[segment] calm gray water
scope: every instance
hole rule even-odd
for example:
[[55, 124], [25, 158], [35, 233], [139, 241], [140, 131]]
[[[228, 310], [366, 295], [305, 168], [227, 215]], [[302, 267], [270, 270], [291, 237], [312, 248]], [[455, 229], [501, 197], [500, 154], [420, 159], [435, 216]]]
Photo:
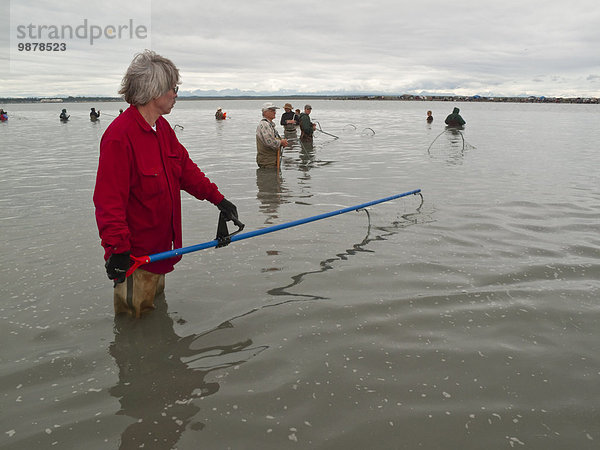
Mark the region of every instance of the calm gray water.
[[[468, 125], [461, 134], [444, 132], [443, 120], [455, 104], [375, 101], [313, 101], [313, 119], [339, 140], [318, 132], [312, 153], [293, 148], [284, 155], [281, 179], [256, 173], [254, 134], [262, 100], [180, 101], [168, 118], [195, 161], [237, 207], [248, 231], [322, 213], [419, 188], [424, 197], [411, 196], [348, 214], [187, 255], [167, 277], [166, 295], [155, 312], [141, 320], [114, 319], [111, 284], [105, 275], [92, 204], [99, 140], [111, 117], [105, 116], [95, 125], [87, 119], [90, 106], [115, 115], [122, 104], [4, 105], [11, 118], [0, 126], [1, 303], [0, 308], [0, 447], [8, 449], [296, 449], [600, 449], [600, 177], [598, 152], [600, 108], [594, 105], [458, 104]], [[216, 231], [217, 208], [183, 193], [185, 246], [212, 240]], [[215, 123], [214, 112], [221, 105], [228, 114], [228, 121]], [[61, 124], [57, 118], [62, 106], [72, 115], [69, 123]], [[433, 109], [434, 123], [426, 125], [426, 110]]]

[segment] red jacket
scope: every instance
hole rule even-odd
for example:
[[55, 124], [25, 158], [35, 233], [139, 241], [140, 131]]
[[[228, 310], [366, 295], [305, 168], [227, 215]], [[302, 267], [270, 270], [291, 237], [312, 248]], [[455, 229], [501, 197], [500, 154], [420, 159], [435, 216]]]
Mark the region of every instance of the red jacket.
[[[168, 122], [161, 116], [156, 122], [155, 132], [141, 115], [135, 106], [131, 106], [110, 124], [101, 139], [99, 163], [93, 200], [96, 208], [96, 219], [106, 260], [113, 253], [131, 252], [133, 256], [143, 256], [182, 247], [181, 193], [182, 189], [201, 200], [207, 200], [216, 205], [224, 198], [215, 184], [211, 182], [190, 158], [186, 149], [179, 142]], [[176, 257], [145, 265], [144, 269], [154, 273], [166, 273], [172, 271], [174, 264], [182, 258]]]

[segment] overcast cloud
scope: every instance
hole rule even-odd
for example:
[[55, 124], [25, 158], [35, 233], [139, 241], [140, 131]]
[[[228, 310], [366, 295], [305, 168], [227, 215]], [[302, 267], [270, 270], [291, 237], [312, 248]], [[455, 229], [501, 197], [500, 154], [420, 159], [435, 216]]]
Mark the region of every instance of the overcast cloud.
[[[281, 2], [228, 0], [219, 2], [134, 0], [130, 2], [111, 0], [99, 2], [13, 0], [0, 0], [0, 68], [3, 74], [0, 97], [87, 95], [116, 96], [121, 78], [134, 54], [148, 47], [169, 58], [180, 68], [183, 83], [180, 91], [236, 90], [275, 94], [356, 92], [391, 94], [415, 93], [500, 96], [535, 95], [570, 97], [600, 97], [600, 10], [596, 0], [540, 1], [506, 0], [502, 2], [482, 0], [427, 1], [381, 0], [358, 2], [336, 0]], [[40, 40], [19, 37], [17, 27], [30, 25], [81, 26], [84, 20], [101, 28], [131, 24], [147, 27], [146, 38], [99, 38], [92, 46], [87, 39], [52, 39], [46, 36], [45, 42], [66, 43], [67, 50], [54, 52], [18, 51], [17, 45]]]

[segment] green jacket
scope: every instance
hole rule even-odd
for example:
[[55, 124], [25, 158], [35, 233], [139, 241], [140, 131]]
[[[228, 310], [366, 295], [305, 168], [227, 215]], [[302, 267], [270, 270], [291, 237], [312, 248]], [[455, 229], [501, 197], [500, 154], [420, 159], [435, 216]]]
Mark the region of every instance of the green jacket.
[[308, 114], [307, 114], [303, 112], [300, 115], [300, 125], [301, 133], [305, 135], [308, 137], [312, 138], [314, 130], [313, 129], [313, 125]]
[[466, 123], [459, 113], [459, 108], [455, 107], [452, 114], [448, 115], [445, 120], [445, 123], [450, 126], [461, 126], [465, 124], [467, 124]]

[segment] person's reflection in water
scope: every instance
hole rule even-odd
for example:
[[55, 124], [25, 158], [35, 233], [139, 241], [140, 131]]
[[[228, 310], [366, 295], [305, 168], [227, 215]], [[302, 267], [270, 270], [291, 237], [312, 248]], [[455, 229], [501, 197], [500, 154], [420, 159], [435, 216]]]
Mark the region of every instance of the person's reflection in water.
[[267, 216], [264, 224], [274, 224], [274, 219], [278, 219], [278, 210], [279, 206], [283, 201], [282, 197], [285, 190], [283, 179], [278, 170], [271, 168], [258, 168], [256, 171], [257, 198], [260, 203], [259, 210]]
[[311, 169], [317, 167], [326, 166], [333, 163], [335, 161], [329, 160], [317, 159], [316, 154], [317, 149], [322, 149], [325, 145], [317, 145], [316, 148], [312, 142], [304, 142], [300, 141], [301, 146], [299, 152], [299, 156], [300, 160], [299, 167], [300, 170], [306, 173]]
[[300, 198], [301, 196], [303, 202], [306, 202], [308, 198], [313, 196], [311, 184], [311, 179], [310, 170], [315, 167], [315, 152], [311, 145], [306, 147], [303, 142], [299, 151], [299, 160], [298, 168], [301, 173], [298, 179], [301, 192]]
[[449, 128], [445, 131], [448, 133], [449, 137], [449, 141], [452, 147], [457, 147], [457, 143], [459, 147], [460, 146], [462, 151], [464, 151], [465, 145], [464, 137], [462, 133], [459, 129], [455, 128]]
[[447, 128], [446, 132], [450, 146], [451, 151], [447, 154], [447, 162], [452, 165], [458, 165], [463, 163], [463, 159], [465, 154], [465, 140], [463, 134], [459, 129], [453, 128]]
[[299, 167], [301, 171], [307, 172], [314, 166], [315, 156], [314, 148], [312, 144], [301, 143], [301, 148], [299, 154], [300, 159], [300, 163]]
[[195, 431], [205, 427], [201, 422], [192, 423], [193, 418], [200, 410], [195, 400], [216, 393], [219, 389], [219, 383], [205, 381], [205, 376], [214, 370], [240, 364], [262, 351], [265, 347], [251, 348], [252, 341], [248, 339], [229, 344], [221, 344], [232, 332], [233, 324], [227, 322], [203, 334], [180, 337], [174, 332], [172, 320], [167, 313], [167, 305], [163, 294], [155, 300], [156, 310], [142, 320], [133, 321], [128, 315], [120, 315], [115, 318], [115, 339], [108, 349], [119, 367], [119, 383], [110, 389], [110, 394], [120, 400], [121, 410], [117, 413], [135, 418], [136, 422], [127, 427], [121, 437], [120, 449], [141, 448], [173, 449], [188, 426]]

